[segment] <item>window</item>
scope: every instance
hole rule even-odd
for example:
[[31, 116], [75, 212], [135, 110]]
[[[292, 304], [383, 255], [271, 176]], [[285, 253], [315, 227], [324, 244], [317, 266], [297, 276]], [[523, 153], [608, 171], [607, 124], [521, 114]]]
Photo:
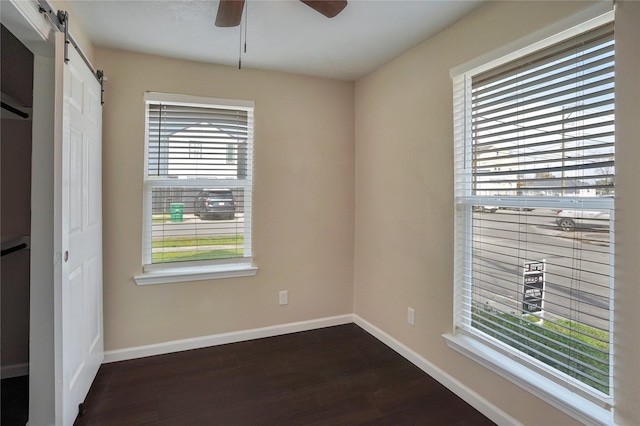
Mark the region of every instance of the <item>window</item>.
[[[557, 387], [542, 385], [543, 381], [567, 390], [581, 400], [608, 411], [612, 400], [612, 309], [614, 242], [614, 49], [613, 23], [593, 22], [589, 31], [560, 40], [556, 37], [528, 49], [526, 54], [492, 62], [454, 77], [455, 167], [455, 266], [454, 325], [458, 336], [470, 343], [464, 348], [456, 343], [450, 345], [522, 384], [524, 380], [563, 409]], [[494, 212], [481, 206], [500, 206]]]
[[[148, 93], [145, 97], [146, 118], [144, 226], [143, 259], [144, 275], [135, 278], [139, 284], [154, 283], [161, 277], [161, 282], [167, 282], [255, 274], [255, 268], [251, 267], [251, 224], [253, 125], [253, 103], [243, 101], [230, 101], [188, 96]], [[235, 153], [235, 161], [230, 163], [227, 156], [230, 149]]]
[[236, 146], [233, 144], [228, 144], [227, 147], [227, 163], [230, 164], [235, 164], [237, 156], [236, 151]]
[[190, 143], [189, 146], [189, 158], [195, 159], [199, 159], [202, 158], [202, 144], [200, 143]]

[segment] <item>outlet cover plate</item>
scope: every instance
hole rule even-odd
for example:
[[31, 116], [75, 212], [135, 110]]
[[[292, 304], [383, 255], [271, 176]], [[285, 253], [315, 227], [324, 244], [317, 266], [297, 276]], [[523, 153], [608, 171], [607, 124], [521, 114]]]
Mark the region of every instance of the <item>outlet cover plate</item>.
[[288, 303], [288, 291], [286, 290], [282, 290], [284, 291], [279, 291], [279, 305], [287, 305]]

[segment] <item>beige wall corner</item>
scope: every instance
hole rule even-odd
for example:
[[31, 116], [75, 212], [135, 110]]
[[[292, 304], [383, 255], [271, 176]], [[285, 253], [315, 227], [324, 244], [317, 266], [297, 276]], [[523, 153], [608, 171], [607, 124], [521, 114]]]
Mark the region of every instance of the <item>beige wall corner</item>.
[[[523, 2], [490, 2], [453, 26], [356, 82], [356, 220], [354, 313], [387, 333], [471, 390], [480, 394], [497, 407], [525, 424], [578, 424], [575, 420], [447, 347], [441, 335], [451, 332], [453, 320], [453, 141], [451, 69], [553, 24], [594, 4], [590, 2]], [[630, 164], [638, 164], [637, 45], [638, 2], [621, 2], [620, 11], [627, 10], [626, 29], [619, 34], [621, 44], [633, 44], [636, 50], [627, 54], [626, 74], [630, 81], [635, 74], [635, 89], [625, 87], [629, 104], [628, 119], [635, 114], [635, 128], [629, 128], [625, 151], [630, 154], [619, 170], [620, 194], [624, 195], [622, 185], [628, 185], [627, 213], [620, 212], [616, 232], [629, 232], [626, 272], [617, 264], [616, 274], [627, 278], [620, 285], [630, 297], [622, 314], [624, 342], [616, 341], [631, 351], [619, 357], [619, 374], [632, 374], [618, 383], [632, 399], [638, 395], [638, 331], [631, 326], [638, 323], [637, 308], [639, 302], [637, 286], [638, 232], [637, 219], [638, 203], [637, 176]], [[632, 402], [618, 394], [625, 409], [624, 424], [638, 424], [640, 419]], [[415, 308], [415, 327], [408, 326], [407, 307]]]

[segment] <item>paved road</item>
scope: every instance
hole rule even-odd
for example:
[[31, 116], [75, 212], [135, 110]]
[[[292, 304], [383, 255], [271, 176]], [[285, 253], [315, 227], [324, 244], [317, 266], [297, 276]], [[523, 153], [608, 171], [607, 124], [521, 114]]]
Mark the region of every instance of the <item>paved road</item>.
[[169, 221], [163, 222], [157, 222], [152, 224], [152, 234], [153, 238], [192, 236], [216, 236], [235, 235], [237, 231], [241, 231], [244, 226], [244, 215], [237, 212], [235, 220], [203, 220], [191, 214], [184, 214], [182, 222], [173, 222]]
[[[482, 252], [473, 259], [477, 279], [482, 280], [482, 285], [486, 290], [478, 292], [474, 298], [480, 304], [488, 304], [505, 311], [518, 311], [522, 308], [523, 274], [524, 261], [546, 261], [546, 279], [544, 297], [546, 315], [558, 315], [607, 330], [609, 321], [609, 231], [591, 230], [568, 232], [560, 230], [555, 224], [555, 214], [552, 210], [539, 209], [531, 212], [501, 211], [494, 213], [474, 213], [475, 226], [481, 230], [474, 239], [474, 247]], [[575, 300], [569, 307], [566, 299], [569, 295]]]

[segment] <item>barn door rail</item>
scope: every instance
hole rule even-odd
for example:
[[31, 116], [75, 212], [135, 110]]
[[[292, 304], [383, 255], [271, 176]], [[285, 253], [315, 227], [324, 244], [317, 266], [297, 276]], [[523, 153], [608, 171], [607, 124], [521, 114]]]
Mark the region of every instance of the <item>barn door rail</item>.
[[68, 47], [70, 43], [76, 50], [89, 69], [100, 84], [101, 88], [101, 104], [104, 104], [104, 83], [106, 80], [103, 70], [96, 70], [87, 58], [75, 40], [69, 33], [70, 21], [69, 13], [67, 11], [59, 10], [55, 14], [53, 9], [46, 0], [38, 0], [38, 4], [39, 12], [42, 13], [57, 30], [63, 32], [65, 36], [64, 59], [65, 63], [69, 63]]

